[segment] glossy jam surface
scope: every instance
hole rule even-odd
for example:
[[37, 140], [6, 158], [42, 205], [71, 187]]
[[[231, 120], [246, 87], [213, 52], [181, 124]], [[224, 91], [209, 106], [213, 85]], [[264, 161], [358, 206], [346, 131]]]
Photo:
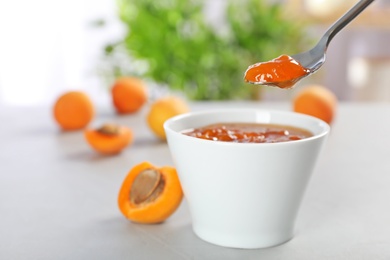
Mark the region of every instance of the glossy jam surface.
[[291, 57], [287, 55], [282, 55], [270, 61], [257, 63], [248, 67], [247, 71], [245, 73], [245, 80], [246, 82], [276, 86], [280, 88], [290, 88], [301, 78], [307, 75], [310, 71], [302, 66], [295, 60]]
[[189, 129], [182, 132], [183, 134], [194, 137], [209, 140], [226, 142], [247, 143], [270, 143], [292, 141], [307, 138], [313, 136], [313, 134], [307, 130], [290, 126], [270, 124], [246, 123], [218, 123], [194, 129]]

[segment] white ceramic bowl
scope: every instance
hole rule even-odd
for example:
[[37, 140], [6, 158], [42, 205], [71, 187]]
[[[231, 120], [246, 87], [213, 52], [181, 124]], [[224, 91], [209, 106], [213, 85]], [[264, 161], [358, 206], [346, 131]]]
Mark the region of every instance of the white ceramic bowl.
[[[211, 243], [227, 247], [244, 248], [261, 248], [273, 246], [286, 242], [293, 237], [295, 220], [308, 182], [316, 163], [318, 156], [329, 131], [329, 125], [317, 118], [292, 112], [245, 109], [218, 110], [189, 113], [174, 117], [166, 121], [164, 125], [168, 143], [182, 186], [191, 213], [193, 230], [200, 238]], [[303, 128], [312, 132], [314, 136], [301, 140], [276, 143], [233, 143], [205, 140], [185, 135], [180, 132], [185, 130], [223, 122], [234, 122], [265, 123], [287, 125]]]

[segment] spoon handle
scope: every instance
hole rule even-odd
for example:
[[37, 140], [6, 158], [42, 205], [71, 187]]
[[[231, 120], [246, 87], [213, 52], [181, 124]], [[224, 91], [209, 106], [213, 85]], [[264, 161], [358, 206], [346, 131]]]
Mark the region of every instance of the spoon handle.
[[375, 0], [362, 0], [357, 3], [350, 9], [331, 26], [326, 32], [322, 38], [321, 41], [325, 41], [325, 46], [327, 47], [329, 43], [336, 34], [348, 24], [357, 16], [368, 6]]

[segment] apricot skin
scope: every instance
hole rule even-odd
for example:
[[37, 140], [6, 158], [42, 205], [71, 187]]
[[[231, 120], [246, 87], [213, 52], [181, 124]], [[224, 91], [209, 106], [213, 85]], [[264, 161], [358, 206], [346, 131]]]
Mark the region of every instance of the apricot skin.
[[146, 87], [142, 80], [132, 77], [123, 77], [117, 79], [113, 85], [111, 91], [112, 97], [112, 101], [117, 113], [122, 114], [135, 113], [146, 103], [148, 96]]
[[54, 105], [53, 112], [54, 117], [56, 121], [63, 130], [76, 130], [81, 129], [87, 126], [94, 117], [94, 107], [91, 101], [88, 96], [84, 93], [79, 91], [70, 91], [60, 96], [57, 100]]
[[132, 142], [133, 138], [133, 134], [131, 129], [120, 125], [118, 135], [109, 135], [103, 134], [95, 129], [85, 129], [84, 134], [85, 138], [90, 146], [95, 150], [100, 153], [105, 154], [115, 154], [119, 153]]
[[189, 108], [186, 102], [178, 97], [172, 96], [161, 98], [155, 101], [151, 106], [149, 111], [147, 115], [147, 121], [150, 128], [155, 135], [164, 141], [166, 138], [165, 132], [163, 126], [163, 125], [166, 120], [174, 116], [185, 113], [189, 112]]
[[296, 112], [305, 114], [313, 116], [323, 120], [329, 124], [333, 122], [335, 115], [336, 111], [337, 99], [335, 95], [331, 91], [324, 87], [319, 85], [312, 85], [304, 88], [299, 91], [296, 95], [293, 100], [293, 110]]
[[[179, 206], [183, 198], [183, 194], [179, 179], [176, 172], [175, 168], [166, 166], [158, 168], [147, 162], [143, 162], [133, 167], [126, 177], [121, 187], [118, 198], [118, 205], [121, 212], [126, 218], [136, 223], [151, 224], [161, 223], [173, 214]], [[130, 195], [132, 184], [139, 173], [147, 169], [153, 169], [159, 171], [165, 181], [165, 186], [162, 192], [158, 198], [152, 202], [138, 205], [133, 204], [130, 199]]]

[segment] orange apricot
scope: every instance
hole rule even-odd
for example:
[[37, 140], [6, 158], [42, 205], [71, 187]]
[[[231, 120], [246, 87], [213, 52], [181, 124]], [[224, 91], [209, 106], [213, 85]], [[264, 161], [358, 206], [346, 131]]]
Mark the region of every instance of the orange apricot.
[[147, 115], [147, 121], [150, 128], [155, 135], [163, 140], [167, 139], [165, 133], [163, 126], [166, 120], [174, 116], [188, 112], [189, 112], [189, 108], [186, 102], [180, 98], [173, 96], [168, 96], [159, 99], [154, 102], [151, 106], [149, 111]]
[[132, 142], [133, 138], [133, 134], [130, 128], [113, 124], [104, 124], [103, 126], [97, 129], [87, 129], [84, 131], [84, 135], [87, 141], [92, 148], [99, 152], [103, 154], [115, 154], [119, 153]]
[[174, 213], [181, 203], [183, 196], [181, 185], [175, 168], [168, 166], [158, 168], [147, 162], [143, 162], [133, 167], [126, 177], [120, 189], [118, 200], [119, 209], [126, 218], [134, 222], [146, 224], [153, 224], [162, 222]]
[[333, 92], [326, 88], [322, 86], [318, 85], [310, 85], [298, 91], [296, 95], [293, 99], [293, 110], [296, 112], [307, 114], [321, 119], [329, 124], [331, 124], [334, 119], [336, 111], [337, 98]]
[[55, 103], [53, 111], [54, 117], [56, 121], [60, 126], [64, 130], [74, 130], [81, 129], [87, 126], [92, 119], [94, 115], [94, 107], [91, 101], [88, 96], [84, 93], [79, 91], [70, 91], [60, 96]]
[[132, 77], [123, 77], [117, 79], [112, 87], [111, 91], [113, 104], [117, 112], [121, 114], [132, 113], [137, 111], [146, 103], [148, 96], [146, 87], [142, 80]]

